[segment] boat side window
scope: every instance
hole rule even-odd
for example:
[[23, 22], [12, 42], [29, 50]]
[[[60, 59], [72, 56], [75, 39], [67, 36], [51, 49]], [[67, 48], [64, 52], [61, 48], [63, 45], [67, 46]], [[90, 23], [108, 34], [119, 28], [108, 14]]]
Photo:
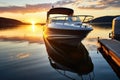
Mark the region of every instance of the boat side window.
[[69, 22], [73, 21], [71, 16], [68, 16], [68, 20]]
[[80, 18], [76, 16], [68, 16], [68, 19], [66, 19], [70, 22], [81, 22]]
[[75, 16], [72, 18], [74, 22], [81, 22], [80, 18], [77, 16]]
[[51, 18], [49, 21], [49, 23], [53, 22], [56, 23], [58, 21], [57, 18]]
[[51, 22], [56, 22], [56, 20], [55, 19], [51, 19]]
[[60, 16], [56, 17], [55, 17], [51, 19], [51, 22], [57, 23], [61, 23], [65, 22], [65, 19], [67, 18]]

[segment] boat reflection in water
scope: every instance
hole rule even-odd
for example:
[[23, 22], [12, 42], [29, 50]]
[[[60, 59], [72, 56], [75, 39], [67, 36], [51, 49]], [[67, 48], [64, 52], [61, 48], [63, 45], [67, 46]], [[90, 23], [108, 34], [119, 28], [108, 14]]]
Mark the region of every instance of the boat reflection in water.
[[83, 75], [89, 75], [86, 77], [88, 77], [91, 79], [89, 80], [94, 79], [93, 69], [94, 67], [91, 59], [88, 52], [84, 46], [80, 41], [79, 44], [75, 44], [74, 45], [74, 41], [76, 43], [76, 41], [75, 41], [76, 39], [70, 39], [73, 40], [72, 44], [73, 45], [69, 44], [69, 40], [68, 39], [68, 44], [66, 40], [64, 44], [63, 42], [67, 39], [62, 39], [63, 41], [61, 42], [58, 40], [59, 38], [57, 40], [53, 38], [54, 39], [50, 38], [46, 37], [48, 38], [44, 38], [45, 43], [49, 58], [49, 59], [51, 66], [61, 74], [68, 78], [73, 79], [72, 76], [66, 75], [68, 74], [64, 73], [68, 71], [69, 72], [77, 73], [79, 76], [80, 77], [83, 79]]

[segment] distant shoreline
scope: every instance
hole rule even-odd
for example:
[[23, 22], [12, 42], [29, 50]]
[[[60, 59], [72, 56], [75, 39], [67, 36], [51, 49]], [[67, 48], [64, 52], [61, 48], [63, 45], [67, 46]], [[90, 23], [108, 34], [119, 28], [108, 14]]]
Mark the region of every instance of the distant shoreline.
[[102, 22], [100, 23], [90, 23], [91, 25], [96, 26], [107, 26], [112, 27], [112, 22]]
[[[114, 18], [118, 17], [119, 15], [115, 16], [102, 16], [94, 19], [90, 21], [91, 23], [90, 22], [91, 25], [104, 26], [110, 26], [111, 27], [112, 26], [112, 22]], [[25, 23], [21, 21], [14, 19], [8, 18], [0, 17], [0, 28], [8, 27], [12, 27], [22, 25], [33, 25], [30, 23]], [[47, 23], [37, 23], [34, 25], [41, 25], [42, 26], [46, 24]]]

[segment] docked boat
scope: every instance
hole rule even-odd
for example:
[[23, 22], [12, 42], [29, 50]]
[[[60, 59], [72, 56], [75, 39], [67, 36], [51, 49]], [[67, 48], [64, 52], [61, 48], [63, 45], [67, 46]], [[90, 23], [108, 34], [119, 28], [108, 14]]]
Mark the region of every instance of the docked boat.
[[115, 18], [114, 18], [112, 22], [112, 31], [113, 32], [109, 33], [109, 37], [113, 39], [115, 39], [119, 41], [120, 41], [120, 16]]
[[[94, 30], [93, 29], [90, 24], [88, 24], [93, 17], [94, 16], [86, 15], [73, 15], [74, 11], [71, 9], [67, 8], [63, 8], [59, 7], [61, 8], [54, 8], [50, 9], [47, 13], [47, 24], [45, 28], [44, 29], [44, 36], [55, 38], [65, 38], [63, 37], [70, 38], [74, 38], [72, 37], [77, 38], [78, 36], [80, 40], [84, 39], [90, 31]], [[56, 16], [52, 17], [50, 16], [54, 14], [58, 14], [61, 16]], [[62, 15], [62, 16], [60, 15], [61, 13]]]

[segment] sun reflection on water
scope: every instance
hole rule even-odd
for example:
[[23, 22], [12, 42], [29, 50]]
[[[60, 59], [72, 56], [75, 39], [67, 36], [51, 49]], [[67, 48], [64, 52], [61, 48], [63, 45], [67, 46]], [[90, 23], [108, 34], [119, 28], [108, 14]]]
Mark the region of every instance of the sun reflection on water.
[[5, 40], [22, 40], [20, 41], [24, 40], [34, 42], [41, 42], [42, 40], [43, 34], [43, 30], [41, 26], [42, 25], [37, 25], [34, 24], [30, 25], [21, 25], [18, 27], [8, 29], [0, 30], [0, 39]]
[[32, 23], [32, 32], [35, 32], [35, 21], [30, 22]]
[[35, 24], [32, 24], [32, 32], [35, 32]]

